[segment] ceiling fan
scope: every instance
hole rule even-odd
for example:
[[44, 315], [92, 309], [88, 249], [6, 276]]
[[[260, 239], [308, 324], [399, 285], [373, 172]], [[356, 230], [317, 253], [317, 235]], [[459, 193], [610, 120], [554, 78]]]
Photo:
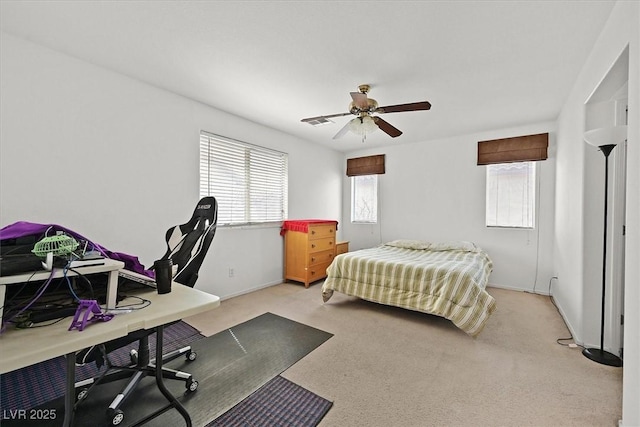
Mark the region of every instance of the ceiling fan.
[[351, 114], [358, 116], [350, 121], [332, 138], [337, 139], [341, 137], [350, 130], [355, 133], [362, 135], [363, 143], [367, 134], [378, 128], [393, 138], [400, 136], [402, 132], [378, 116], [373, 116], [372, 113], [388, 113], [427, 110], [431, 109], [431, 104], [427, 101], [379, 107], [376, 100], [367, 96], [370, 89], [370, 85], [363, 84], [358, 87], [359, 92], [349, 92], [353, 100], [350, 104], [348, 112], [312, 117], [303, 119], [300, 121], [315, 125], [328, 122], [329, 118], [344, 116]]

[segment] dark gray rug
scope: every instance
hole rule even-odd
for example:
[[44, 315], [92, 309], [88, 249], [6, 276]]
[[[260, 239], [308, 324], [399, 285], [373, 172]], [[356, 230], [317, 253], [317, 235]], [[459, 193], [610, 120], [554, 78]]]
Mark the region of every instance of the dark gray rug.
[[[200, 385], [195, 393], [186, 393], [184, 383], [176, 381], [166, 381], [167, 388], [177, 397], [190, 414], [194, 427], [203, 427], [233, 407], [330, 338], [331, 334], [271, 313], [267, 313], [214, 335], [191, 343], [198, 356], [192, 363], [178, 358], [165, 366], [191, 373]], [[106, 409], [123, 385], [122, 381], [100, 386], [76, 411], [75, 426], [101, 426], [106, 422]], [[135, 398], [128, 400], [122, 407], [125, 416], [122, 426], [128, 426], [167, 403], [155, 386], [154, 378], [145, 378], [135, 392]], [[2, 420], [2, 427], [21, 426], [53, 427], [61, 425], [64, 412], [64, 402], [61, 398], [36, 407], [41, 410], [55, 409], [56, 420], [39, 420], [35, 423], [28, 420]], [[170, 410], [146, 425], [162, 427], [185, 425], [176, 410]]]
[[316, 427], [332, 406], [331, 402], [292, 382], [280, 376], [276, 376], [255, 392], [211, 423], [206, 427]]

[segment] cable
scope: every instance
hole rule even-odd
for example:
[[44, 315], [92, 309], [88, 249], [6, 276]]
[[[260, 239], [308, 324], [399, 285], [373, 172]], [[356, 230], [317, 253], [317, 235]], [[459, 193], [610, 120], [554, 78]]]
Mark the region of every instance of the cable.
[[[576, 343], [574, 339], [572, 335], [565, 338], [559, 338], [556, 340], [557, 344], [571, 348], [575, 348], [579, 347], [584, 348], [584, 347]], [[558, 279], [557, 275], [550, 278], [549, 283], [548, 289], [550, 301], [554, 306], [558, 312], [568, 330], [569, 330], [568, 326], [564, 320], [564, 318], [553, 298], [551, 291], [551, 286], [553, 279]], [[574, 341], [573, 343], [564, 343], [560, 341], [568, 341], [570, 340]]]
[[65, 319], [65, 317], [61, 317], [61, 318], [45, 324], [43, 323], [35, 324], [30, 322], [30, 323], [24, 325], [20, 323], [16, 324], [16, 328], [22, 329], [31, 328], [36, 328], [50, 326], [60, 322]]
[[74, 273], [80, 278], [86, 282], [89, 288], [90, 299], [96, 299], [93, 287], [93, 285], [89, 279], [84, 275], [76, 270], [70, 267], [69, 266], [68, 270], [73, 272]]
[[138, 299], [139, 302], [120, 306], [108, 310], [108, 313], [119, 312], [117, 311], [129, 312], [143, 309], [151, 305], [151, 301], [147, 299], [134, 295], [129, 295], [124, 298], [131, 298]]
[[540, 189], [541, 185], [540, 183], [541, 179], [540, 177], [541, 173], [536, 173], [537, 189], [536, 201], [538, 204], [536, 212], [537, 213], [536, 218], [537, 226], [536, 235], [536, 263], [533, 291], [533, 293], [537, 293], [535, 291], [537, 285], [539, 265], [540, 236], [540, 206], [541, 202], [540, 197]]
[[561, 344], [560, 345], [572, 348], [576, 348], [579, 347], [584, 349], [585, 347], [574, 342], [572, 343], [564, 343], [560, 341], [573, 340], [574, 340], [573, 337], [569, 337], [567, 338], [559, 338], [556, 340], [557, 344]]
[[72, 285], [69, 277], [67, 273], [70, 266], [70, 260], [65, 266], [63, 269], [63, 274], [69, 289], [69, 290], [73, 296], [76, 301], [80, 301], [80, 299], [75, 292]]
[[381, 206], [382, 206], [380, 194], [381, 194], [380, 185], [380, 179], [376, 178], [377, 182], [376, 184], [377, 196], [376, 194], [377, 200], [376, 199], [377, 209], [377, 213], [378, 217], [377, 219], [378, 223], [379, 239], [379, 244], [383, 244], [382, 233], [382, 217], [381, 213], [382, 209]]
[[[3, 308], [7, 308], [8, 311], [11, 307], [9, 304], [10, 304], [20, 296], [20, 294], [24, 289], [30, 282], [25, 282], [25, 283], [14, 296], [9, 299]], [[49, 280], [42, 283], [35, 292], [30, 293], [26, 299], [27, 301], [33, 296], [31, 295], [36, 295], [40, 293], [48, 286], [52, 279], [50, 275]], [[33, 303], [35, 302], [35, 298], [32, 302]]]
[[5, 300], [4, 304], [0, 309], [4, 310], [7, 305], [11, 303], [14, 299], [18, 297], [18, 296], [30, 282], [33, 277], [36, 273], [37, 272], [33, 272], [33, 273], [24, 283], [20, 288], [10, 299], [6, 300]]
[[35, 297], [24, 307], [8, 320], [0, 329], [0, 334], [3, 333], [6, 328], [6, 325], [14, 320], [18, 316], [28, 309], [33, 303], [38, 300], [47, 288], [51, 282], [54, 276], [55, 269], [52, 268], [51, 273], [49, 277], [46, 282], [42, 285]]
[[[90, 281], [83, 275], [72, 269], [68, 268], [69, 263], [63, 270], [63, 280], [65, 280], [69, 290], [56, 294], [63, 290], [59, 288], [63, 281], [58, 281], [56, 286], [52, 278], [53, 270], [48, 280], [44, 283], [34, 292], [30, 292], [29, 298], [23, 302], [19, 300], [24, 289], [31, 283], [31, 279], [35, 273], [35, 271], [31, 276], [6, 303], [3, 307], [6, 312], [11, 314], [6, 321], [7, 324], [12, 323], [18, 328], [27, 328], [33, 325], [32, 320], [38, 317], [45, 316], [49, 313], [63, 312], [66, 309], [77, 309], [77, 302], [80, 298], [74, 290], [70, 282], [67, 270], [71, 270], [84, 280], [89, 285], [90, 299], [93, 299], [93, 287]], [[75, 301], [72, 303], [69, 302], [69, 291], [71, 292]], [[11, 304], [17, 301], [13, 306], [17, 308], [13, 308]], [[33, 294], [37, 297], [32, 298]], [[18, 308], [22, 308], [16, 312]], [[57, 322], [47, 323], [52, 324]]]

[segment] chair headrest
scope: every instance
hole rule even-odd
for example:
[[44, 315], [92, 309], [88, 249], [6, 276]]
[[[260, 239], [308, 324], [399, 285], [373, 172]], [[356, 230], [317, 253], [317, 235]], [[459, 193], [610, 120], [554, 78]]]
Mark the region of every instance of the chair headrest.
[[201, 198], [196, 207], [191, 219], [200, 218], [208, 219], [210, 224], [217, 222], [217, 202], [215, 198], [211, 196]]

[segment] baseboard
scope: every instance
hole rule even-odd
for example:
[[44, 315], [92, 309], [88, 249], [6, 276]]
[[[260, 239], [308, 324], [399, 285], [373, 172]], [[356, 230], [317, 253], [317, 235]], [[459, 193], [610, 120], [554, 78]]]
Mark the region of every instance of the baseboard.
[[498, 288], [501, 289], [531, 293], [538, 295], [547, 296], [553, 299], [553, 303], [556, 307], [568, 330], [573, 338], [574, 342], [578, 345], [582, 346], [585, 344], [580, 340], [578, 339], [575, 331], [571, 324], [568, 322], [567, 317], [563, 310], [561, 306], [559, 306], [556, 299], [552, 295], [547, 293], [529, 290], [524, 290], [520, 288], [511, 287], [502, 285], [490, 284], [489, 283], [488, 287]]
[[516, 291], [531, 293], [539, 295], [547, 296], [551, 295], [547, 292], [536, 290], [535, 293], [533, 289], [526, 289], [514, 287], [506, 285], [492, 284], [488, 284], [487, 287]]
[[270, 282], [263, 284], [261, 284], [257, 286], [247, 289], [242, 289], [244, 290], [222, 297], [221, 298], [221, 302], [222, 301], [239, 296], [260, 290], [266, 288], [280, 284], [284, 283], [281, 279], [277, 281]]
[[578, 337], [574, 329], [570, 323], [568, 322], [567, 317], [563, 310], [561, 306], [558, 305], [557, 300], [552, 296], [551, 296], [557, 309], [561, 316], [566, 326], [570, 333], [573, 338], [573, 340], [576, 344], [580, 346], [584, 346], [584, 344]]

